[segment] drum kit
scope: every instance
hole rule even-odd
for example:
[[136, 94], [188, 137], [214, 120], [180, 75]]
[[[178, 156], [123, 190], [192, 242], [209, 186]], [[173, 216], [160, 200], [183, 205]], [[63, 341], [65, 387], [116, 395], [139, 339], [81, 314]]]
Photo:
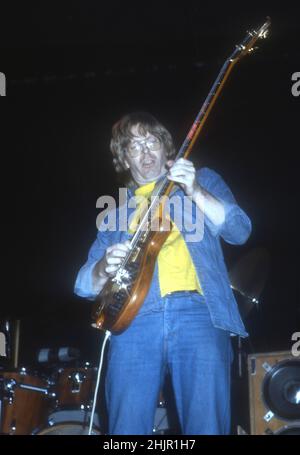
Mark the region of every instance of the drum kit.
[[[97, 368], [91, 367], [88, 362], [80, 367], [63, 366], [54, 369], [51, 374], [47, 375], [21, 368], [16, 370], [0, 371], [0, 434], [5, 435], [87, 435], [90, 423], [90, 419], [97, 372]], [[155, 416], [153, 434], [171, 434], [170, 425], [167, 414], [165, 401], [161, 393]], [[104, 434], [100, 420], [99, 413], [95, 412], [93, 420], [92, 435], [99, 435]]]
[[[0, 371], [0, 389], [1, 417], [0, 422], [1, 434], [12, 435], [75, 435], [88, 434], [92, 402], [97, 370], [87, 363], [79, 367], [60, 367], [47, 376], [22, 368], [16, 370]], [[92, 434], [101, 434], [99, 416], [96, 412], [95, 414]]]
[[[3, 325], [0, 321], [0, 347], [0, 435], [105, 435], [103, 411], [100, 418], [100, 406], [96, 407], [96, 413], [92, 412], [98, 372], [98, 367], [91, 366], [89, 362], [80, 362], [80, 351], [72, 348], [40, 349], [37, 354], [38, 367], [32, 368], [18, 367], [18, 330], [12, 330], [10, 321], [5, 321]], [[155, 415], [153, 434], [170, 434], [170, 425], [168, 419], [165, 399], [161, 393]], [[15, 341], [11, 341], [12, 332], [16, 332]], [[5, 357], [9, 357], [13, 362], [4, 362]], [[91, 417], [94, 422], [91, 426]]]
[[[87, 362], [81, 362], [79, 350], [71, 348], [43, 349], [38, 350], [37, 361], [38, 365], [33, 368], [19, 367], [19, 355], [20, 321], [5, 320], [0, 322], [0, 434], [5, 435], [80, 435], [89, 433], [90, 420], [98, 369]], [[99, 413], [95, 412], [93, 416], [93, 425], [90, 429], [90, 434], [102, 434]]]

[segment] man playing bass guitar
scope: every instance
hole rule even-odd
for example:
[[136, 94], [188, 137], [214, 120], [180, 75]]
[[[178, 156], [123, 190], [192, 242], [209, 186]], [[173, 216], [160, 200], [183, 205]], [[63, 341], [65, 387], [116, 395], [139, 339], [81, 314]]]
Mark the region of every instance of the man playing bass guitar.
[[[153, 274], [146, 297], [136, 316], [125, 331], [111, 336], [108, 355], [108, 366], [106, 376], [106, 395], [108, 414], [108, 434], [152, 434], [155, 413], [159, 396], [166, 374], [171, 378], [182, 433], [187, 435], [206, 434], [228, 434], [230, 430], [230, 382], [232, 355], [231, 335], [247, 336], [229, 282], [220, 242], [221, 238], [228, 243], [238, 245], [245, 243], [251, 233], [251, 223], [247, 215], [237, 204], [229, 188], [216, 172], [207, 168], [196, 169], [191, 161], [183, 158], [174, 161], [175, 153], [172, 137], [165, 127], [150, 114], [141, 112], [125, 115], [113, 126], [111, 144], [114, 165], [117, 172], [127, 172], [132, 177], [127, 189], [129, 195], [150, 199], [157, 183], [164, 177], [175, 183], [172, 195], [183, 203], [182, 219], [192, 214], [192, 221], [200, 212], [199, 223], [203, 224], [200, 237], [189, 235], [185, 223], [170, 209], [171, 232], [158, 253]], [[113, 229], [99, 229], [97, 237], [90, 249], [87, 261], [80, 270], [75, 285], [75, 292], [82, 297], [94, 300], [108, 280], [115, 276], [123, 260], [130, 252], [132, 235], [137, 230], [139, 207], [129, 219], [127, 230], [120, 229], [120, 223]], [[131, 212], [128, 206], [116, 209], [118, 219], [126, 209], [126, 215]]]

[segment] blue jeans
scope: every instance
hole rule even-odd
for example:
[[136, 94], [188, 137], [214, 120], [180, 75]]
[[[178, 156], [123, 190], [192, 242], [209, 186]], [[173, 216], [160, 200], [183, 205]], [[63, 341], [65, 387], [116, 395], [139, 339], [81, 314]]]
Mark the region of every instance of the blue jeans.
[[204, 298], [197, 293], [179, 292], [162, 297], [164, 309], [138, 315], [126, 331], [120, 335], [111, 337], [108, 355], [108, 366], [106, 378], [106, 398], [108, 413], [109, 434], [148, 434], [152, 434], [159, 393], [162, 387], [166, 373], [170, 372], [176, 403], [177, 411], [183, 434], [191, 435], [202, 434], [228, 434], [230, 430], [230, 375], [232, 356], [230, 336], [228, 332], [213, 327]]

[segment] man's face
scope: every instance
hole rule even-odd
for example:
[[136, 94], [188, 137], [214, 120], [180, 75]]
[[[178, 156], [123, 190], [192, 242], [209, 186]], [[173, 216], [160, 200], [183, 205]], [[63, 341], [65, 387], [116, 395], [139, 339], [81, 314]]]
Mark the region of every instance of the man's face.
[[138, 125], [134, 125], [130, 130], [134, 137], [131, 140], [125, 155], [125, 161], [131, 172], [133, 178], [139, 186], [156, 180], [164, 174], [166, 173], [166, 169], [165, 165], [167, 160], [165, 151], [162, 143], [154, 136], [148, 132], [144, 135], [141, 135], [138, 130]]

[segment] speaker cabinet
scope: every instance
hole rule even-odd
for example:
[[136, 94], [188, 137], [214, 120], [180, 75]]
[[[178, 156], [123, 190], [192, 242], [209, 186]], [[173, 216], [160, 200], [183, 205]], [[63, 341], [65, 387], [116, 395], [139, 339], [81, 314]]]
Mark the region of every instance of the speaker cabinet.
[[292, 355], [290, 351], [283, 351], [281, 352], [275, 352], [254, 354], [248, 355], [249, 398], [251, 435], [277, 434], [284, 434], [288, 435], [293, 434], [300, 435], [300, 358]]

